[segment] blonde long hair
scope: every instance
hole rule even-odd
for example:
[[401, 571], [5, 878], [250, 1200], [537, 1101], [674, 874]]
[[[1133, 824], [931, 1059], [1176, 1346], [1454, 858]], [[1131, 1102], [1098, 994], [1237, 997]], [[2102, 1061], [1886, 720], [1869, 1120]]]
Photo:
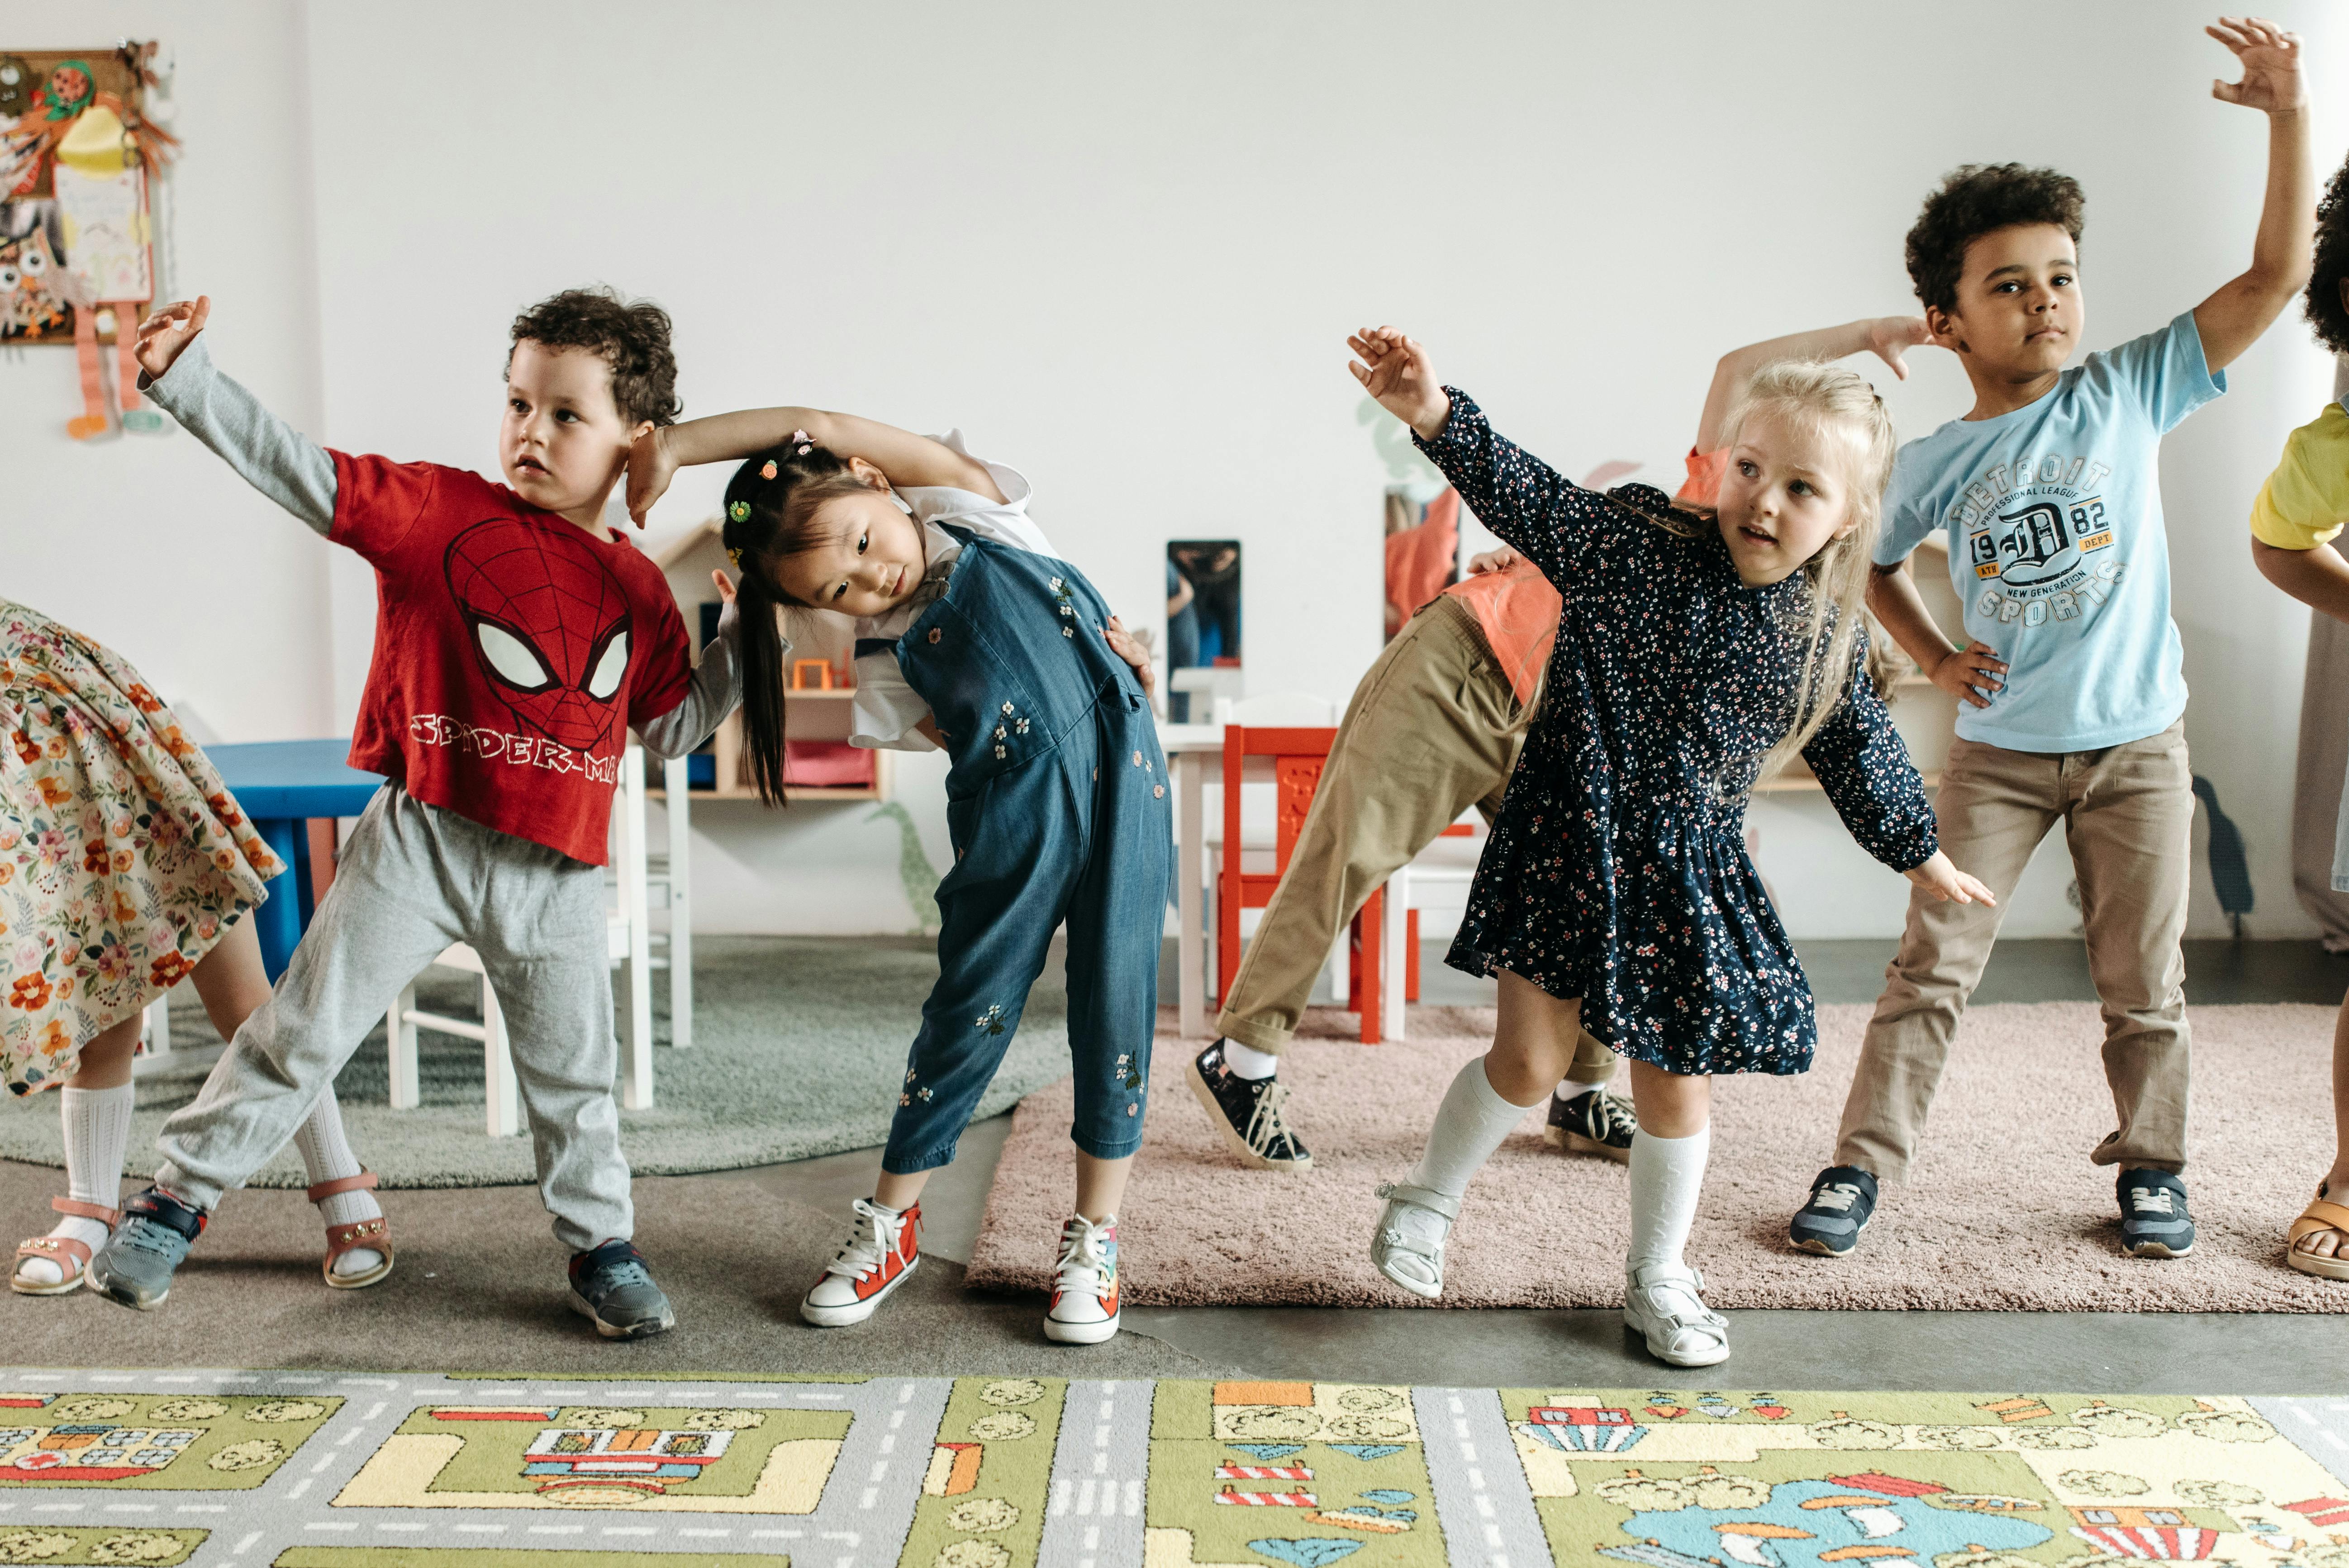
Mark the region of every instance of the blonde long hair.
[[1722, 446], [1734, 448], [1746, 424], [1757, 415], [1777, 415], [1796, 428], [1847, 449], [1848, 533], [1831, 541], [1798, 570], [1806, 590], [1786, 613], [1801, 618], [1800, 629], [1789, 624], [1802, 651], [1790, 728], [1764, 758], [1760, 778], [1766, 779], [1806, 747], [1839, 707], [1854, 676], [1874, 546], [1879, 531], [1882, 494], [1891, 474], [1897, 446], [1894, 427], [1882, 401], [1867, 380], [1850, 370], [1807, 361], [1787, 361], [1768, 366], [1756, 374], [1724, 421]]

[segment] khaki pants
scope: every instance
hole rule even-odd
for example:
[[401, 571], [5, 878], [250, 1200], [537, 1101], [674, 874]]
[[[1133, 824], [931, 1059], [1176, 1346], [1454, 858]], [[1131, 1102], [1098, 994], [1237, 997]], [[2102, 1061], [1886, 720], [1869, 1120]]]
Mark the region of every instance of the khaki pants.
[[[1246, 954], [1217, 1022], [1218, 1033], [1258, 1050], [1278, 1054], [1291, 1037], [1339, 934], [1374, 892], [1474, 804], [1490, 820], [1498, 810], [1523, 741], [1520, 707], [1472, 612], [1450, 595], [1441, 595], [1417, 614], [1386, 647], [1355, 691], [1332, 747], [1288, 864]], [[1614, 1052], [1585, 1033], [1578, 1045], [1569, 1081], [1603, 1085], [1617, 1067]]]
[[2090, 966], [2106, 1029], [2102, 1057], [2119, 1125], [2090, 1154], [2094, 1163], [2178, 1172], [2184, 1169], [2189, 1088], [2189, 1032], [2184, 1016], [2181, 940], [2186, 921], [2194, 798], [2182, 724], [2157, 735], [2095, 752], [2030, 754], [1962, 740], [1954, 743], [1936, 805], [1941, 849], [2002, 901], [1998, 909], [1943, 903], [1913, 894], [1902, 944], [1871, 1021], [1844, 1114], [1835, 1161], [1868, 1171], [1881, 1180], [1904, 1181], [1961, 1015], [1986, 965], [2007, 900], [2038, 843], [2061, 819], [2078, 884]]

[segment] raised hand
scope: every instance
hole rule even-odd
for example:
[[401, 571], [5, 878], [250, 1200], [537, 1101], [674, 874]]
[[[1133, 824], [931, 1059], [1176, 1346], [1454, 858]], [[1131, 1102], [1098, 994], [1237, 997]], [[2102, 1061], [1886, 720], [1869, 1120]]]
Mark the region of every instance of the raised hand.
[[1126, 630], [1119, 617], [1112, 616], [1103, 629], [1103, 636], [1112, 650], [1133, 668], [1147, 697], [1154, 695], [1154, 673], [1150, 648]]
[[1380, 406], [1414, 429], [1423, 438], [1432, 440], [1441, 434], [1450, 414], [1450, 400], [1432, 370], [1423, 349], [1397, 328], [1383, 326], [1361, 329], [1348, 338], [1348, 346], [1359, 358], [1347, 367]]
[[1904, 872], [1906, 877], [1937, 901], [1980, 904], [1995, 908], [1996, 900], [1983, 883], [1956, 868], [1946, 853], [1938, 851], [1929, 861]]
[[723, 604], [730, 606], [736, 603], [737, 590], [733, 583], [722, 570], [712, 570], [712, 579]]
[[1903, 357], [1906, 348], [1931, 345], [1935, 338], [1922, 317], [1896, 315], [1878, 318], [1869, 325], [1867, 346], [1890, 367], [1898, 378], [1906, 380], [1908, 373]]
[[2298, 36], [2262, 18], [2222, 17], [2205, 31], [2235, 54], [2243, 72], [2239, 83], [2213, 80], [2213, 96], [2221, 100], [2271, 114], [2295, 113], [2305, 107], [2304, 84], [2300, 67], [2301, 42]]
[[188, 346], [203, 329], [209, 318], [210, 303], [208, 294], [192, 303], [176, 302], [150, 314], [139, 326], [134, 353], [139, 364], [150, 378], [160, 379]]
[[1520, 558], [1515, 550], [1505, 545], [1496, 549], [1475, 555], [1468, 562], [1467, 571], [1469, 575], [1479, 575], [1508, 571]]
[[666, 492], [678, 466], [666, 441], [666, 428], [657, 428], [638, 437], [631, 446], [626, 470], [626, 506], [632, 520], [640, 530], [644, 528], [651, 506]]

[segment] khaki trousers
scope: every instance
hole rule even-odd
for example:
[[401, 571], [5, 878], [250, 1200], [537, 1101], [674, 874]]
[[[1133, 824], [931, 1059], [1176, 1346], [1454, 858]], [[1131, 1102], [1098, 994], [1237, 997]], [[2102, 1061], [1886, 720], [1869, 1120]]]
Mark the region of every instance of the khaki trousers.
[[[2032, 754], [1961, 740], [1953, 745], [1936, 805], [1941, 849], [2001, 900], [1993, 910], [1912, 896], [1903, 941], [1871, 1021], [1845, 1110], [1835, 1161], [1892, 1181], [1905, 1180], [1960, 1016], [1987, 963], [2006, 902], [2035, 848], [2056, 820], [2063, 820], [2080, 894], [2089, 962], [2106, 1026], [2103, 1061], [2119, 1125], [2089, 1155], [2094, 1163], [2180, 1172], [2186, 1162], [2190, 1038], [2184, 1015], [2181, 938], [2186, 922], [2194, 799], [2182, 724], [2145, 739], [2093, 752]], [[2028, 1109], [2015, 1107], [2018, 1129], [2029, 1123]]]
[[[1520, 706], [1472, 612], [1453, 596], [1440, 595], [1419, 612], [1388, 645], [1356, 689], [1330, 754], [1288, 868], [1266, 909], [1217, 1021], [1218, 1033], [1258, 1050], [1278, 1054], [1292, 1036], [1339, 934], [1376, 890], [1474, 804], [1490, 820], [1497, 812], [1523, 742]], [[1603, 1085], [1616, 1069], [1615, 1053], [1585, 1033], [1578, 1043], [1569, 1081]]]

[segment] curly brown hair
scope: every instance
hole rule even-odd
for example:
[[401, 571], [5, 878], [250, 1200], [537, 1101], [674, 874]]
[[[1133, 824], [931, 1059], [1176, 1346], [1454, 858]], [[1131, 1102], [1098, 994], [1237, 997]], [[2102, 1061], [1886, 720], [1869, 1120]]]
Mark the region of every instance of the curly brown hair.
[[2349, 305], [2344, 304], [2342, 283], [2349, 274], [2349, 161], [2331, 178], [2317, 209], [2312, 278], [2304, 293], [2304, 314], [2321, 345], [2337, 354], [2349, 352]]
[[534, 342], [550, 348], [583, 348], [595, 353], [611, 367], [613, 401], [629, 424], [648, 420], [657, 426], [673, 425], [683, 407], [675, 391], [677, 366], [671, 346], [671, 317], [650, 301], [629, 301], [609, 287], [569, 289], [554, 294], [515, 317], [512, 329], [512, 343]]
[[1951, 172], [1925, 201], [1918, 220], [1906, 237], [1906, 263], [1919, 299], [1928, 307], [1952, 310], [1967, 248], [1973, 240], [2000, 229], [2024, 224], [2049, 224], [2064, 228], [2076, 244], [2083, 232], [2085, 199], [2077, 181], [2055, 170], [2008, 163], [1997, 165], [1964, 165]]

